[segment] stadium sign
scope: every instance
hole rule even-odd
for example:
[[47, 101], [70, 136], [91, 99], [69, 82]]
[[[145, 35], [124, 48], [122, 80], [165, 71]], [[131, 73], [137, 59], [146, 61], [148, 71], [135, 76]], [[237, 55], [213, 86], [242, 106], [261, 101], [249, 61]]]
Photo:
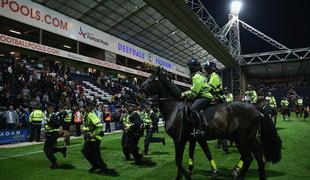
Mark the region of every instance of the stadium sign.
[[[119, 54], [137, 61], [143, 62], [150, 62], [148, 58], [146, 57], [150, 52], [144, 49], [122, 40], [116, 37], [69, 17], [55, 11], [39, 4], [31, 1], [17, 0], [0, 0], [0, 15], [38, 28], [75, 40], [118, 54]], [[185, 73], [181, 73], [174, 68], [178, 65], [168, 60], [162, 61], [163, 58], [154, 54], [154, 58], [150, 61], [155, 65], [159, 65], [171, 72], [182, 76], [189, 77], [187, 69], [181, 66], [181, 67]], [[160, 61], [156, 61], [157, 58]]]
[[28, 129], [20, 129], [16, 130], [1, 130], [0, 133], [0, 144], [5, 144], [9, 143], [18, 142], [26, 141], [28, 136]]

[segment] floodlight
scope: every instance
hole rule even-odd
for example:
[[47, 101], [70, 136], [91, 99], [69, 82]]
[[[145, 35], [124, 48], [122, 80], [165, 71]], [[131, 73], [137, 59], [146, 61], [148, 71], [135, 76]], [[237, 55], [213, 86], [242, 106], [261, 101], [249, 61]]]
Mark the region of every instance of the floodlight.
[[242, 2], [240, 1], [232, 1], [231, 6], [231, 13], [234, 14], [239, 14], [240, 11], [242, 6]]

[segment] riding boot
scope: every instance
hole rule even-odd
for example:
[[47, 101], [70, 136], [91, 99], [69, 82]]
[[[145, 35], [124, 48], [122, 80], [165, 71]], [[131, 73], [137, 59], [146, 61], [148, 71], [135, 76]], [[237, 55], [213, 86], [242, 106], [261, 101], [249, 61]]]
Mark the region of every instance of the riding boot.
[[191, 134], [193, 137], [198, 138], [204, 137], [205, 133], [203, 129], [201, 120], [200, 116], [198, 112], [194, 112], [192, 113], [192, 117], [194, 120], [194, 130]]

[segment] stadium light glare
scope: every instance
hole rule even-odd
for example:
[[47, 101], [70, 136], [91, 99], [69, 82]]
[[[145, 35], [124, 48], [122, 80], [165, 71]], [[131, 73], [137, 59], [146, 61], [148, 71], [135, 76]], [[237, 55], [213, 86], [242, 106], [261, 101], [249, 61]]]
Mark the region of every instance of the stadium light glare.
[[242, 7], [242, 2], [240, 1], [232, 1], [231, 6], [231, 13], [234, 14], [239, 14], [240, 11]]
[[13, 33], [18, 34], [19, 34], [20, 36], [21, 32], [13, 30], [8, 30]]

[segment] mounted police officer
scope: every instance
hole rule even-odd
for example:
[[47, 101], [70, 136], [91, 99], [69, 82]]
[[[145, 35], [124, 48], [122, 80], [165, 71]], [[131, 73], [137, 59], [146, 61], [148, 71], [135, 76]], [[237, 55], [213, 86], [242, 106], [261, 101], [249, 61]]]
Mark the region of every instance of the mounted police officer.
[[144, 122], [144, 129], [146, 130], [146, 134], [144, 142], [144, 155], [147, 155], [149, 150], [149, 147], [150, 143], [161, 142], [164, 146], [165, 144], [165, 138], [153, 137], [153, 134], [155, 131], [156, 124], [158, 124], [159, 118], [156, 114], [152, 109], [150, 104], [147, 104], [145, 107], [145, 116], [143, 120]]
[[224, 102], [223, 95], [222, 80], [218, 73], [217, 74], [218, 70], [215, 63], [210, 61], [206, 61], [203, 65], [204, 72], [208, 78], [208, 84], [211, 88], [210, 92], [213, 96], [218, 102]]
[[45, 141], [43, 150], [44, 150], [46, 156], [49, 160], [51, 162], [50, 169], [54, 169], [58, 167], [55, 156], [54, 155], [55, 153], [60, 152], [63, 154], [63, 157], [66, 157], [66, 153], [67, 149], [66, 147], [59, 148], [55, 146], [59, 135], [59, 129], [62, 124], [63, 124], [65, 116], [66, 116], [66, 112], [55, 113], [53, 104], [48, 104], [47, 111], [47, 115], [44, 126], [45, 128]]
[[277, 104], [275, 98], [270, 91], [269, 93], [268, 91], [268, 94], [265, 99], [267, 104], [270, 106], [271, 110], [272, 116], [274, 116], [274, 124], [276, 124], [277, 114]]
[[103, 160], [101, 156], [100, 148], [100, 144], [104, 134], [103, 131], [103, 124], [95, 113], [94, 110], [94, 106], [95, 106], [92, 102], [88, 101], [85, 105], [86, 105], [85, 109], [86, 113], [85, 115], [83, 131], [84, 133], [84, 139], [85, 141], [83, 146], [82, 153], [92, 166], [90, 170], [89, 168], [89, 173], [96, 173], [94, 172], [103, 173], [108, 173], [113, 175], [115, 173], [114, 169], [108, 169], [106, 164]]
[[183, 92], [181, 96], [190, 99], [195, 99], [190, 109], [191, 115], [194, 121], [194, 131], [190, 134], [195, 137], [200, 137], [205, 135], [205, 132], [203, 131], [202, 124], [199, 112], [207, 106], [212, 102], [213, 98], [212, 94], [210, 93], [211, 89], [207, 82], [207, 79], [202, 72], [202, 69], [200, 63], [195, 59], [191, 59], [187, 64], [189, 68], [190, 72], [190, 74], [192, 77], [192, 85], [190, 90]]
[[244, 101], [252, 104], [257, 105], [257, 99], [258, 99], [256, 91], [254, 90], [252, 85], [249, 84], [247, 87], [247, 91], [245, 93]]
[[125, 156], [126, 160], [130, 160], [130, 155], [133, 155], [135, 162], [136, 166], [137, 165], [141, 164], [143, 156], [139, 153], [138, 143], [141, 137], [141, 131], [143, 123], [139, 115], [139, 113], [135, 108], [136, 105], [134, 104], [127, 103], [126, 106], [126, 112], [122, 115], [121, 120], [123, 124], [123, 133], [121, 145], [122, 145], [123, 152]]

